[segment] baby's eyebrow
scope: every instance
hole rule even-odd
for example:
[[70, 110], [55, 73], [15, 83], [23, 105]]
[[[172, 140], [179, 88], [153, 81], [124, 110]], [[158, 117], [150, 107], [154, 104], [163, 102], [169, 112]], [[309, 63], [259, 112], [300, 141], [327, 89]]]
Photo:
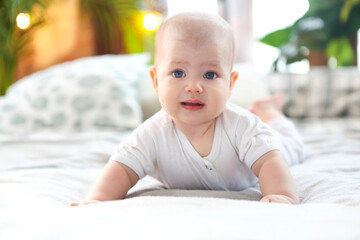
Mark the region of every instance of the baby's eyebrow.
[[209, 70], [213, 69], [214, 70], [218, 70], [223, 67], [224, 67], [224, 64], [220, 61], [210, 61], [208, 62], [202, 62], [204, 63], [200, 64], [200, 67], [204, 68], [208, 68]]
[[200, 65], [202, 66], [215, 67], [219, 67], [220, 66], [220, 62], [207, 62], [209, 63], [204, 63]]
[[181, 60], [172, 60], [171, 62], [170, 60], [170, 65], [189, 65], [191, 64], [187, 61]]

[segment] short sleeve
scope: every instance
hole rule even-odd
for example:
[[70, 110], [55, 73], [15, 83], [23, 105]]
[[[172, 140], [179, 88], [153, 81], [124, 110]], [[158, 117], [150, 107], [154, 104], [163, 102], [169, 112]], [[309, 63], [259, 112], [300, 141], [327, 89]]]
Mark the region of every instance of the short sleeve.
[[240, 117], [236, 127], [236, 141], [238, 149], [239, 154], [239, 158], [250, 168], [261, 156], [270, 151], [275, 150], [279, 150], [279, 145], [278, 140], [273, 133], [270, 127], [261, 121], [257, 116], [250, 114], [244, 114], [240, 116]]
[[137, 174], [140, 179], [148, 175], [152, 175], [156, 172], [155, 167], [155, 146], [154, 139], [150, 131], [147, 131], [145, 125], [140, 125], [129, 137], [127, 140], [118, 145], [114, 152], [110, 158], [110, 160], [117, 161], [127, 166], [133, 170]]

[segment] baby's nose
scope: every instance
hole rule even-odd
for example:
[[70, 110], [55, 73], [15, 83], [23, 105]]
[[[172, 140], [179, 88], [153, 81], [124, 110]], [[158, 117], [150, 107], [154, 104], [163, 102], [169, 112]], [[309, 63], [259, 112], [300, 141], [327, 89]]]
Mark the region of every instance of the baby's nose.
[[186, 84], [185, 91], [188, 93], [202, 93], [203, 91], [203, 87], [201, 83], [199, 82], [201, 81], [193, 80], [189, 80], [189, 82], [188, 80]]

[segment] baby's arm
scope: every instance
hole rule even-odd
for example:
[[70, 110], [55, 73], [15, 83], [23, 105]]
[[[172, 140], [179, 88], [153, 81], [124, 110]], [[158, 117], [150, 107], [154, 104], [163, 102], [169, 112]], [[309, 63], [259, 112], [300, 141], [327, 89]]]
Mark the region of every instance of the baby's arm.
[[260, 188], [263, 195], [263, 198], [259, 201], [270, 202], [278, 202], [283, 203], [298, 204], [299, 202], [294, 181], [291, 174], [287, 164], [278, 150], [268, 152], [261, 157], [253, 164], [251, 168], [254, 173], [259, 179]]
[[99, 177], [95, 182], [90, 191], [83, 202], [71, 203], [70, 206], [76, 206], [89, 204], [104, 201], [116, 200], [125, 198], [126, 195], [130, 188], [134, 186], [139, 179], [137, 175], [133, 170], [126, 166], [121, 163], [114, 161], [109, 161], [103, 170]]

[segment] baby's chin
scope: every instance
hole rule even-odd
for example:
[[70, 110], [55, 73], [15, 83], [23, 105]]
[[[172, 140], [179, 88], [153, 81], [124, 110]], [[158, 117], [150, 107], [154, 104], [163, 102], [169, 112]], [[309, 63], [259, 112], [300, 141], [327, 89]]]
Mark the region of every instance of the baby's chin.
[[216, 121], [217, 116], [204, 116], [204, 114], [199, 114], [199, 116], [195, 116], [198, 114], [192, 114], [191, 116], [187, 115], [188, 116], [171, 116], [172, 119], [176, 126], [180, 126], [195, 127], [199, 126], [204, 125], [210, 124]]

